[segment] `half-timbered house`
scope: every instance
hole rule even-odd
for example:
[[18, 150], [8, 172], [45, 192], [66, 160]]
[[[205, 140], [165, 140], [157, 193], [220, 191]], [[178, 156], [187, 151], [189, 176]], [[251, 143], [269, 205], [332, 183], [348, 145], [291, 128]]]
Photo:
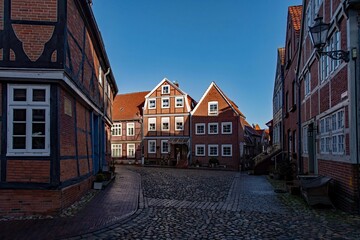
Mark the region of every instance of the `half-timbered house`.
[[0, 215], [18, 215], [43, 213], [50, 214], [58, 212], [79, 198], [91, 187], [94, 174], [110, 161], [110, 133], [112, 108], [112, 101], [117, 92], [117, 88], [99, 31], [89, 1], [77, 0], [0, 0], [0, 118], [1, 122], [0, 175]]

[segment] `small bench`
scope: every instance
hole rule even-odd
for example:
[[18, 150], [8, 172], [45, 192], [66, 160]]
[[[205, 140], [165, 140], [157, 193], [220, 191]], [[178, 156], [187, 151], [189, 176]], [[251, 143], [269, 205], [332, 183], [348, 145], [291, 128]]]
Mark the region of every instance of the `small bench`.
[[317, 175], [312, 176], [302, 175], [304, 176], [299, 176], [301, 191], [302, 194], [308, 204], [308, 205], [312, 206], [318, 204], [330, 205], [334, 207], [329, 197], [329, 186], [332, 179], [331, 177], [323, 176], [315, 176]]

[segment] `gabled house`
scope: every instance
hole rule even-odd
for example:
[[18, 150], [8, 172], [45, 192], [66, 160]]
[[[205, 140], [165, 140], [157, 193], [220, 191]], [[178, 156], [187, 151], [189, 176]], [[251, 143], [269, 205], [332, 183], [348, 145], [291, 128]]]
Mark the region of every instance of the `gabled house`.
[[110, 131], [113, 99], [118, 90], [110, 66], [98, 27], [88, 1], [70, 0], [35, 1], [6, 0], [0, 3], [0, 111], [1, 129], [0, 170], [0, 215], [52, 214], [57, 213], [81, 197], [92, 185], [93, 175], [110, 161]]
[[143, 115], [144, 141], [144, 150], [145, 164], [167, 165], [174, 166], [180, 164], [186, 166], [190, 157], [190, 139], [191, 135], [190, 130], [190, 112], [195, 107], [196, 103], [191, 97], [179, 88], [179, 84], [164, 78], [152, 91], [145, 96], [145, 101]]
[[277, 60], [275, 80], [274, 84], [273, 97], [273, 111], [272, 134], [272, 144], [274, 148], [283, 149], [283, 142], [284, 132], [283, 127], [284, 97], [284, 76], [285, 54], [285, 48], [277, 48]]
[[[297, 67], [300, 85], [302, 148], [302, 172], [306, 173], [323, 175], [331, 177], [334, 181], [334, 192], [333, 199], [336, 206], [346, 211], [355, 212], [360, 211], [359, 158], [360, 145], [359, 102], [360, 104], [359, 77], [359, 59], [353, 51], [359, 48], [359, 25], [360, 1], [323, 1], [303, 0], [304, 12], [300, 43], [301, 50]], [[309, 26], [314, 26], [316, 17], [322, 17], [324, 22], [329, 24], [329, 30], [323, 52], [344, 50], [349, 52], [349, 61], [331, 58], [325, 55], [319, 55], [314, 46], [309, 31]]]
[[115, 163], [141, 163], [142, 159], [142, 149], [143, 127], [142, 123], [143, 119], [143, 108], [145, 100], [145, 96], [150, 92], [148, 91], [144, 92], [139, 92], [116, 95], [113, 105], [113, 120], [111, 144], [111, 148], [112, 158]]
[[240, 157], [240, 143], [244, 143], [244, 130], [241, 124], [241, 119], [245, 119], [245, 117], [240, 111], [233, 101], [230, 100], [217, 85], [215, 82], [212, 82], [196, 106], [191, 113], [192, 150], [192, 161], [201, 164], [209, 164], [209, 160], [213, 158], [218, 160], [219, 164], [237, 170], [241, 164]]
[[296, 74], [295, 74], [299, 52], [298, 48], [298, 44], [300, 36], [300, 30], [302, 11], [302, 6], [292, 6], [288, 8], [288, 13], [286, 31], [285, 47], [284, 84], [284, 103], [283, 114], [284, 128], [283, 151], [285, 152], [284, 156], [286, 160], [299, 166], [302, 163], [299, 161], [298, 150], [299, 134], [298, 130], [299, 114], [299, 107], [297, 101], [297, 89], [298, 91]]

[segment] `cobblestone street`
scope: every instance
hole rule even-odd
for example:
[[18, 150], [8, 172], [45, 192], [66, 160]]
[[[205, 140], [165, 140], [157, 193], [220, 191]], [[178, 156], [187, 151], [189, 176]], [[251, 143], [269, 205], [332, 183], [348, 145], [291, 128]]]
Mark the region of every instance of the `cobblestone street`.
[[222, 171], [190, 170], [146, 168], [129, 168], [142, 176], [143, 198], [139, 199], [141, 209], [127, 221], [93, 233], [72, 238], [77, 239], [85, 238], [90, 239], [360, 239], [360, 217], [351, 216], [330, 209], [312, 210], [306, 207], [301, 199], [289, 200], [290, 196], [285, 197], [285, 194], [277, 195], [265, 177], [259, 176], [252, 176], [241, 173]]

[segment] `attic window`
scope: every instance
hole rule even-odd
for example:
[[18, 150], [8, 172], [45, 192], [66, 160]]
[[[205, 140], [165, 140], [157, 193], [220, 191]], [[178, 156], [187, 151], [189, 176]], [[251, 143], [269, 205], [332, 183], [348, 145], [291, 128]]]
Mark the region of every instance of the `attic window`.
[[216, 101], [211, 101], [213, 102], [209, 102], [208, 105], [208, 115], [218, 115], [218, 102]]
[[162, 88], [162, 94], [169, 94], [170, 93], [170, 89], [169, 85], [163, 85]]

